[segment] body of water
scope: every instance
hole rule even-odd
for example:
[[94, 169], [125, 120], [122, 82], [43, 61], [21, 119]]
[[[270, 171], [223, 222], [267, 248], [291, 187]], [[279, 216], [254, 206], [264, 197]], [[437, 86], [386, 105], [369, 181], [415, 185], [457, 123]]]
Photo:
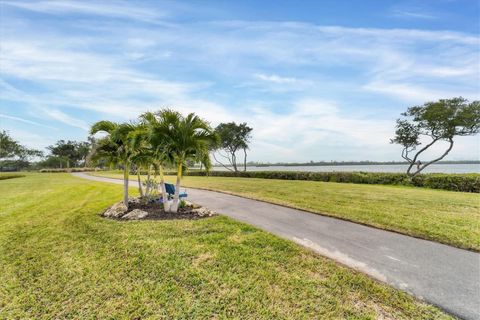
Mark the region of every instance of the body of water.
[[[262, 166], [260, 167], [248, 166], [246, 171], [296, 171], [319, 172], [335, 172], [333, 171], [346, 172], [360, 171], [367, 172], [394, 172], [399, 173], [406, 172], [408, 165], [399, 164], [397, 165], [348, 165], [326, 166]], [[428, 173], [480, 173], [480, 164], [432, 164], [421, 172]], [[224, 171], [228, 169], [221, 167], [215, 167], [211, 170], [220, 171]]]

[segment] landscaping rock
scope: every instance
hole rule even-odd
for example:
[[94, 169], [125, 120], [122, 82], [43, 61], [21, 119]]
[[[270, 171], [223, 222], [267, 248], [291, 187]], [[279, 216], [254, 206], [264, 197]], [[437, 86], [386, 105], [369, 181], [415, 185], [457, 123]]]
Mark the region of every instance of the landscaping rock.
[[200, 208], [200, 206], [191, 202], [187, 200], [183, 200], [186, 207], [189, 207], [195, 209]]
[[134, 204], [140, 204], [142, 199], [143, 198], [137, 197], [133, 198], [129, 198], [129, 205]]
[[161, 199], [157, 196], [156, 198], [148, 199], [154, 201], [146, 201], [140, 197], [130, 198], [129, 201], [128, 210], [123, 204], [123, 202], [116, 203], [109, 208], [102, 214], [104, 217], [125, 220], [162, 220], [185, 219], [198, 219], [211, 217], [217, 215], [217, 213], [190, 202], [184, 201], [182, 207], [178, 209], [178, 212], [172, 213], [164, 210], [164, 205], [157, 201], [156, 200]]
[[106, 210], [103, 214], [104, 217], [116, 218], [120, 218], [126, 213], [128, 209], [127, 208], [123, 203], [124, 202], [118, 202]]
[[122, 219], [131, 220], [137, 220], [146, 218], [148, 216], [148, 212], [139, 209], [135, 209], [122, 216]]
[[216, 213], [203, 207], [198, 207], [200, 208], [196, 208], [192, 209], [192, 212], [195, 212], [199, 217], [203, 217], [216, 215]]

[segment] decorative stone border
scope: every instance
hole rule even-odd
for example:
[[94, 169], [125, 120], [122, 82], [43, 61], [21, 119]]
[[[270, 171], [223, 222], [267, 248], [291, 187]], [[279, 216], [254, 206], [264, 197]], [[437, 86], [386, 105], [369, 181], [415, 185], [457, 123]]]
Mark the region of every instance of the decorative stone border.
[[[158, 219], [162, 217], [157, 213], [150, 213], [147, 211], [138, 208], [128, 211], [126, 206], [125, 206], [122, 201], [114, 204], [110, 207], [104, 212], [102, 214], [103, 217], [108, 218], [126, 220], [149, 220]], [[165, 219], [188, 219], [188, 215], [192, 214], [191, 215], [190, 219], [194, 219], [203, 218], [209, 217], [217, 215], [217, 213], [206, 208], [199, 206], [185, 200], [185, 207], [191, 210], [183, 210], [177, 214], [175, 213], [165, 212]], [[134, 203], [139, 203], [140, 199], [138, 198], [133, 198], [128, 201]]]

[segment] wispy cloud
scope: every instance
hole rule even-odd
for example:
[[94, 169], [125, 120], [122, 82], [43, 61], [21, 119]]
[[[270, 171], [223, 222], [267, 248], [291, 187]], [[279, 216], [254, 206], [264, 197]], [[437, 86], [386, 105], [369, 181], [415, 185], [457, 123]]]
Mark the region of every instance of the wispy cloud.
[[32, 11], [55, 15], [64, 14], [75, 14], [96, 15], [110, 17], [134, 19], [135, 20], [150, 22], [158, 22], [160, 18], [167, 16], [166, 12], [162, 12], [155, 8], [142, 8], [138, 6], [133, 6], [127, 2], [123, 1], [100, 1], [96, 2], [88, 1], [77, 1], [63, 0], [61, 1], [33, 1], [29, 2], [19, 1], [2, 1], [2, 5], [14, 7]]
[[[106, 117], [116, 120], [132, 119], [142, 112], [172, 106], [183, 112], [195, 112], [210, 120], [214, 125], [222, 121], [245, 121], [255, 126], [253, 149], [258, 159], [268, 159], [272, 153], [279, 153], [279, 159], [299, 160], [336, 158], [331, 153], [352, 159], [367, 159], [366, 152], [378, 159], [393, 158], [396, 150], [387, 143], [396, 117], [406, 106], [429, 100], [461, 95], [474, 100], [480, 91], [479, 78], [478, 35], [456, 32], [390, 28], [351, 28], [339, 26], [322, 26], [309, 23], [272, 21], [176, 21], [170, 18], [172, 9], [166, 4], [162, 10], [131, 2], [109, 2], [49, 1], [22, 2], [4, 1], [5, 5], [18, 11], [37, 12], [54, 17], [41, 24], [17, 14], [4, 16], [0, 78], [1, 100], [38, 112], [39, 116], [86, 130], [90, 122]], [[74, 21], [65, 29], [61, 18], [67, 15]], [[153, 24], [163, 19], [170, 19], [163, 26]], [[339, 151], [338, 144], [348, 146]]]
[[430, 13], [420, 12], [419, 12], [412, 10], [403, 10], [397, 9], [392, 12], [392, 16], [402, 18], [407, 18], [412, 19], [410, 18], [419, 19], [426, 19], [430, 20], [439, 18], [435, 15]]
[[289, 84], [294, 83], [299, 81], [298, 79], [290, 77], [283, 77], [273, 74], [269, 75], [260, 73], [254, 75], [255, 77], [256, 78], [264, 81], [276, 83], [281, 84]]
[[70, 126], [77, 127], [86, 131], [88, 131], [89, 127], [87, 123], [79, 119], [68, 115], [59, 110], [45, 108], [43, 110], [50, 118], [54, 120], [59, 121]]
[[4, 118], [7, 119], [21, 122], [32, 125], [48, 128], [48, 129], [59, 130], [56, 128], [40, 123], [34, 121], [19, 117], [2, 114], [0, 114], [0, 118]]
[[456, 96], [467, 96], [471, 99], [477, 99], [480, 95], [479, 93], [474, 93], [462, 90], [450, 91], [434, 90], [423, 88], [413, 85], [410, 83], [399, 83], [383, 82], [381, 81], [377, 82], [373, 81], [362, 87], [368, 91], [376, 92], [395, 97], [396, 98], [413, 103], [417, 103], [425, 101], [432, 101], [437, 100], [441, 97], [449, 98]]

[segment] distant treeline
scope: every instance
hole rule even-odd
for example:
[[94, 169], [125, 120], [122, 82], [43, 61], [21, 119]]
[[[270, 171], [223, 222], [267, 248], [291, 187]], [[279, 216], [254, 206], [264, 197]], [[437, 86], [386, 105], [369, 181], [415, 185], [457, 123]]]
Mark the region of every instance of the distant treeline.
[[[283, 162], [273, 163], [249, 162], [248, 161], [247, 166], [265, 167], [274, 166], [333, 166], [364, 165], [408, 165], [408, 162], [394, 161], [383, 161], [385, 162], [377, 161], [322, 161], [316, 162], [310, 161], [312, 162], [296, 163], [281, 163]], [[438, 164], [480, 164], [480, 160], [461, 160], [459, 161], [439, 161]]]

